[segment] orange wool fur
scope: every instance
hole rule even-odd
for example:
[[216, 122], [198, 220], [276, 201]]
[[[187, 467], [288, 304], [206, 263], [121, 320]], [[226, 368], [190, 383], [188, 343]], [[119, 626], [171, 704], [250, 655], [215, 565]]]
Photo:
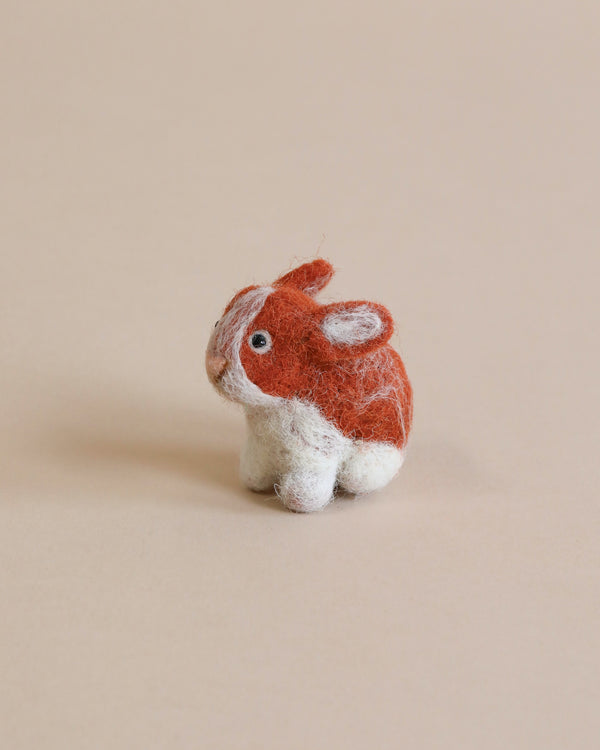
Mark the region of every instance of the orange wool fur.
[[394, 324], [388, 309], [374, 302], [360, 301], [319, 304], [313, 297], [332, 279], [333, 267], [324, 259], [316, 259], [283, 275], [270, 286], [248, 286], [234, 296], [216, 325], [207, 348], [206, 363], [208, 375], [220, 394], [245, 406], [249, 432], [241, 463], [242, 480], [252, 489], [259, 490], [274, 487], [286, 506], [297, 511], [319, 510], [330, 501], [337, 486], [359, 495], [383, 487], [392, 479], [402, 464], [412, 421], [412, 391], [402, 360], [389, 343]]
[[285, 398], [296, 398], [312, 403], [348, 437], [394, 443], [398, 448], [405, 445], [411, 425], [412, 413], [412, 392], [401, 357], [386, 343], [392, 333], [392, 321], [388, 311], [378, 305], [367, 303], [381, 312], [387, 323], [382, 336], [363, 345], [357, 353], [357, 345], [340, 351], [327, 341], [320, 328], [320, 322], [331, 309], [342, 310], [345, 304], [320, 305], [301, 291], [287, 284], [279, 283], [254, 321], [253, 329], [273, 331], [273, 347], [266, 355], [256, 357], [247, 340], [243, 342], [240, 355], [246, 374], [264, 393]]

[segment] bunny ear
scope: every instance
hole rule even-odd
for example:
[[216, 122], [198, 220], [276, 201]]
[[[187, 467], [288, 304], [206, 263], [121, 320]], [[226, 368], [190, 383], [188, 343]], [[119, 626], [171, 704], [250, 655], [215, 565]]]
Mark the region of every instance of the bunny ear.
[[387, 343], [393, 333], [393, 320], [391, 315], [385, 307], [376, 303], [364, 301], [335, 303], [321, 307], [319, 311], [320, 321], [320, 328], [325, 338], [332, 346], [333, 356], [337, 358], [358, 356], [374, 350]]
[[334, 273], [333, 266], [326, 260], [319, 258], [311, 262], [302, 265], [280, 277], [275, 281], [274, 286], [278, 287], [285, 286], [291, 286], [310, 296], [316, 295], [331, 279]]

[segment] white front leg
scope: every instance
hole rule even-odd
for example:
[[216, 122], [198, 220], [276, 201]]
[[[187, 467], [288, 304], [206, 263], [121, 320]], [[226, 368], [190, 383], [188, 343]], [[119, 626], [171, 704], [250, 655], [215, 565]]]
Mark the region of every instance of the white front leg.
[[249, 430], [249, 438], [242, 460], [242, 471], [245, 483], [253, 489], [267, 489], [275, 483], [275, 490], [285, 506], [295, 511], [308, 512], [322, 509], [332, 500], [340, 461], [351, 442], [323, 417], [315, 406], [292, 399], [286, 400], [281, 399], [272, 409], [255, 408], [246, 410]]
[[240, 467], [240, 475], [243, 483], [250, 489], [257, 492], [266, 491], [273, 488], [276, 477], [273, 461], [273, 457], [268, 445], [249, 425], [247, 440], [241, 454]]
[[337, 457], [325, 458], [317, 454], [311, 456], [304, 453], [301, 461], [284, 473], [281, 477], [280, 484], [275, 487], [277, 493], [285, 506], [296, 512], [309, 512], [321, 510], [333, 499], [338, 465]]

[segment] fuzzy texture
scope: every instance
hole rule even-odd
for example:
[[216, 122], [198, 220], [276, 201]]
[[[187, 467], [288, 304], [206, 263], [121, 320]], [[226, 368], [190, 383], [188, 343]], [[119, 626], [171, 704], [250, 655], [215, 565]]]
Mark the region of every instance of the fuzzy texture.
[[330, 281], [334, 270], [326, 260], [318, 259], [286, 273], [270, 286], [246, 288], [232, 298], [211, 336], [206, 355], [207, 372], [215, 387], [226, 397], [245, 406], [249, 436], [241, 458], [241, 476], [247, 486], [259, 492], [274, 487], [286, 506], [299, 512], [321, 509], [332, 499], [336, 485], [351, 493], [364, 494], [386, 485], [401, 466], [412, 420], [412, 391], [401, 359], [388, 343], [394, 327], [390, 313], [379, 304], [363, 301], [319, 305], [312, 297]]

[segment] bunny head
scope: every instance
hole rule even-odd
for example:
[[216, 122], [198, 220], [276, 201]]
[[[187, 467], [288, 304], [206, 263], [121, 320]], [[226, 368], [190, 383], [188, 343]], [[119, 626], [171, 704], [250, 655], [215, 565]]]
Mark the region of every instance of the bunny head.
[[274, 405], [278, 399], [299, 398], [309, 400], [317, 384], [347, 363], [356, 369], [356, 360], [364, 359], [387, 343], [393, 331], [393, 322], [390, 313], [382, 305], [365, 301], [345, 302], [321, 305], [313, 298], [332, 278], [334, 271], [330, 263], [322, 259], [316, 259], [299, 267], [280, 277], [270, 286], [253, 286], [245, 288], [233, 297], [211, 335], [206, 354], [206, 368], [210, 380], [221, 394], [234, 401], [253, 406]]

